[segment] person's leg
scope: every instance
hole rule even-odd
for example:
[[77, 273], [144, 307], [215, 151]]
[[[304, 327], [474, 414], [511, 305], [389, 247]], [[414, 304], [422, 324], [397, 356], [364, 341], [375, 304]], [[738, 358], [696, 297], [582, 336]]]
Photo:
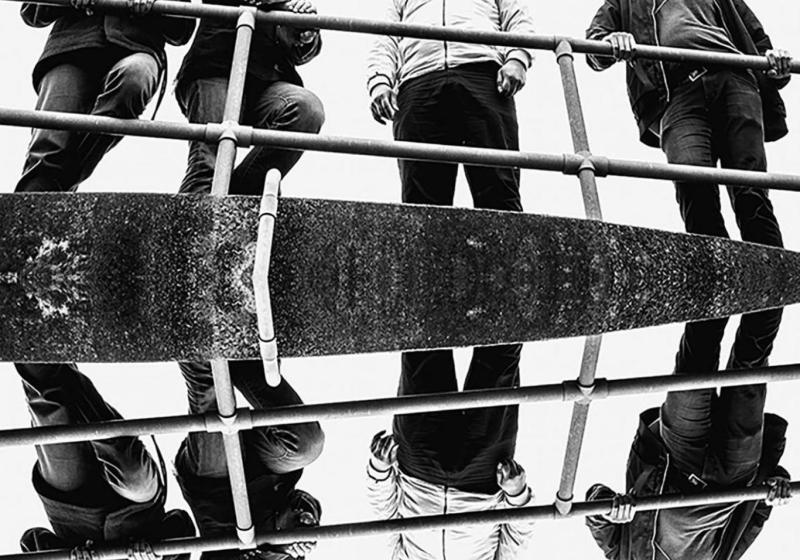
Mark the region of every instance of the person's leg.
[[[465, 145], [470, 146], [519, 151], [519, 137], [515, 103], [513, 98], [498, 94], [496, 78], [498, 68], [492, 64], [467, 65], [453, 72], [457, 75], [458, 107], [462, 115], [462, 137]], [[476, 208], [518, 211], [522, 210], [520, 194], [520, 168], [465, 166], [465, 172]]]
[[[324, 446], [324, 433], [318, 421], [265, 427], [243, 432], [242, 437], [248, 454], [254, 454], [257, 461], [272, 473], [291, 472], [305, 467], [318, 458]], [[258, 360], [230, 362], [231, 379], [237, 389], [242, 393], [253, 408], [262, 409], [303, 404], [302, 400], [286, 379], [282, 379], [280, 385], [273, 387], [267, 385], [262, 361]]]
[[[258, 128], [293, 132], [318, 133], [324, 122], [324, 109], [322, 103], [316, 95], [307, 89], [287, 82], [275, 82], [264, 86], [251, 85], [247, 91], [247, 101], [244, 113], [243, 122]], [[255, 146], [236, 168], [232, 176], [231, 194], [260, 195], [263, 190], [265, 177], [268, 170], [276, 167], [284, 177], [294, 166], [302, 155], [303, 151], [282, 149], [266, 146]]]
[[[706, 389], [668, 392], [661, 409], [661, 434], [666, 446], [673, 458], [673, 464], [681, 473], [701, 475], [710, 443], [712, 424], [712, 407], [716, 397], [716, 389]], [[689, 375], [717, 370], [719, 357], [719, 347], [727, 320], [716, 320], [691, 323], [686, 325], [676, 359], [675, 373]]]
[[[135, 437], [118, 437], [81, 443], [38, 446], [37, 451], [40, 458], [39, 467], [45, 481], [56, 488], [64, 490], [77, 490], [92, 477], [101, 476], [120, 496], [135, 502], [143, 502], [152, 499], [160, 488], [158, 467], [140, 440]], [[102, 398], [91, 381], [71, 364], [15, 364], [22, 380], [34, 425], [84, 424], [121, 419], [121, 415]]]
[[[714, 167], [716, 160], [713, 144], [711, 122], [707, 107], [706, 78], [702, 78], [697, 81], [677, 89], [662, 119], [662, 148], [666, 155], [669, 163]], [[721, 211], [718, 186], [716, 184], [691, 181], [675, 181], [676, 195], [686, 232], [723, 237], [728, 237]]]
[[[447, 479], [447, 472], [456, 460], [461, 443], [458, 427], [461, 421], [460, 412], [440, 411], [426, 413], [395, 415], [393, 422], [393, 433], [398, 445], [398, 463], [404, 473], [435, 483], [445, 483]], [[397, 396], [450, 392], [458, 391], [453, 354], [451, 350], [403, 352], [401, 358], [401, 373]]]
[[[175, 93], [180, 107], [184, 115], [190, 123], [205, 124], [211, 122], [222, 122], [228, 83], [227, 78], [209, 78], [182, 82], [178, 86]], [[186, 172], [179, 189], [179, 193], [190, 194], [210, 194], [213, 180], [217, 149], [217, 145], [199, 141], [190, 141], [189, 146], [189, 152]]]
[[[226, 477], [228, 472], [222, 433], [193, 432], [188, 434], [183, 444], [179, 450], [175, 461], [180, 471], [187, 472], [199, 477]], [[189, 411], [192, 415], [218, 411], [213, 382], [213, 378], [210, 362], [180, 362], [179, 367], [187, 387], [187, 396], [189, 403]]]
[[[120, 59], [114, 62], [104, 77], [102, 87], [91, 111], [91, 115], [130, 119], [138, 118], [144, 111], [148, 103], [157, 92], [160, 74], [159, 64], [152, 55], [144, 53], [130, 53], [126, 51]], [[78, 183], [89, 177], [107, 152], [119, 143], [121, 136], [101, 134], [84, 134], [76, 151], [80, 156]]]
[[[721, 74], [721, 102], [715, 106], [715, 132], [719, 137], [721, 163], [724, 168], [757, 171], [767, 171], [767, 163], [764, 142], [762, 103], [756, 80], [749, 71], [728, 71]], [[783, 241], [779, 225], [766, 189], [729, 185], [727, 189], [741, 234], [742, 240], [779, 247], [783, 247]]]
[[[460, 471], [452, 482], [454, 486], [462, 490], [484, 493], [493, 493], [499, 490], [496, 480], [496, 467], [500, 461], [514, 457], [518, 430], [519, 405], [465, 410], [461, 411], [465, 437]], [[518, 387], [520, 382], [519, 362], [522, 346], [518, 344], [475, 348], [465, 384], [464, 390], [475, 390]]]
[[[451, 115], [453, 108], [448, 106], [453, 100], [446, 85], [445, 72], [435, 72], [406, 82], [401, 88], [398, 95], [398, 111], [394, 118], [393, 127], [394, 138], [399, 141], [419, 142], [439, 144], [458, 144], [458, 138], [453, 129], [453, 122]], [[439, 205], [453, 205], [458, 168], [456, 164], [407, 160], [400, 159], [398, 163], [402, 189], [402, 202], [407, 203]]]
[[[31, 138], [21, 177], [16, 185], [15, 192], [66, 192], [77, 188], [79, 174], [78, 165], [79, 154], [77, 148], [81, 135], [77, 132], [42, 129], [33, 129]], [[36, 105], [36, 110], [74, 113], [89, 113], [95, 101], [100, 85], [96, 70], [82, 65], [62, 64], [53, 68], [43, 77], [39, 87], [38, 98]]]

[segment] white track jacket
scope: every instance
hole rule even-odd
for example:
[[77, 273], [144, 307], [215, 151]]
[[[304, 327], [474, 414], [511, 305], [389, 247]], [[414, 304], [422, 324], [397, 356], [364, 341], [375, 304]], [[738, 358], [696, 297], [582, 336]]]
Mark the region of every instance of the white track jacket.
[[[489, 495], [466, 492], [431, 483], [404, 474], [394, 465], [388, 473], [375, 470], [370, 461], [367, 468], [368, 480], [368, 499], [375, 514], [381, 519], [395, 519], [421, 516], [484, 511], [528, 506], [533, 504], [533, 495], [529, 488], [518, 498], [507, 498], [503, 491]], [[518, 522], [514, 523], [406, 533], [393, 535], [390, 542], [391, 560], [524, 560], [522, 553], [532, 537], [533, 522]]]
[[[533, 59], [533, 52], [525, 49], [498, 47], [472, 44], [387, 36], [381, 36], [375, 42], [368, 57], [368, 88], [371, 95], [378, 85], [383, 84], [395, 88], [407, 80], [431, 72], [469, 63], [492, 61], [502, 64], [511, 59], [517, 59], [529, 68]], [[383, 0], [389, 4], [386, 17], [388, 21], [470, 30], [497, 31], [534, 34], [533, 24], [526, 4], [530, 0]]]

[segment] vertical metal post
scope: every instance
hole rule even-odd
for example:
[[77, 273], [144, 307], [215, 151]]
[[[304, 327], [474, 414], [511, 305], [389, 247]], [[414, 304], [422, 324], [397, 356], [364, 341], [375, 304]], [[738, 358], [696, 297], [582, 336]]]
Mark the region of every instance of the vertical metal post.
[[275, 223], [277, 215], [278, 203], [278, 195], [280, 187], [281, 175], [277, 169], [273, 169], [268, 172], [260, 208], [256, 253], [253, 272], [253, 286], [256, 304], [260, 349], [267, 383], [274, 387], [280, 384], [281, 380], [278, 362], [278, 353], [277, 342], [274, 326], [268, 279]]
[[[223, 118], [223, 125], [234, 125], [238, 124], [240, 118], [246, 77], [252, 37], [255, 25], [255, 8], [244, 8], [237, 21], [236, 39]], [[225, 196], [228, 192], [233, 169], [235, 163], [237, 146], [237, 138], [231, 127], [228, 127], [219, 140], [212, 189], [212, 196]]]
[[[232, 126], [238, 124], [240, 117], [252, 36], [255, 25], [255, 8], [244, 8], [237, 21], [235, 45], [222, 124], [227, 126], [219, 140], [212, 188], [212, 196], [224, 196], [228, 193], [235, 160], [238, 140]], [[234, 424], [236, 417], [236, 400], [230, 376], [229, 366], [227, 360], [216, 360], [211, 363], [220, 420], [232, 429], [222, 432], [239, 540], [244, 547], [255, 547], [255, 530], [252, 520], [240, 438], [238, 430]]]
[[[571, 132], [575, 152], [585, 158], [578, 173], [584, 203], [586, 218], [593, 220], [602, 220], [594, 166], [589, 159], [591, 155], [585, 123], [574, 67], [573, 51], [570, 43], [563, 39], [558, 45], [555, 51], [560, 70]], [[573, 406], [573, 411], [559, 488], [555, 504], [558, 511], [563, 515], [569, 513], [572, 504], [574, 487], [589, 410], [590, 399], [583, 401], [576, 401]], [[594, 387], [596, 371], [602, 337], [598, 336], [591, 336], [586, 338], [578, 383], [582, 390], [590, 393]]]

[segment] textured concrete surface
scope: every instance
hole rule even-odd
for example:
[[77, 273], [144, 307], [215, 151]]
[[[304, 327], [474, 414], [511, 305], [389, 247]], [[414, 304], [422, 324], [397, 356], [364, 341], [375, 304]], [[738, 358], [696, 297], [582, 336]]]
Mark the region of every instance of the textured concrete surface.
[[[571, 219], [473, 210], [283, 198], [280, 203], [270, 281], [280, 353], [286, 356], [337, 354], [487, 344], [574, 336], [728, 315], [800, 302], [800, 254], [737, 242]], [[238, 359], [258, 357], [251, 277], [259, 200], [233, 196], [223, 200], [151, 194], [0, 195], [0, 361], [154, 361], [222, 357]]]

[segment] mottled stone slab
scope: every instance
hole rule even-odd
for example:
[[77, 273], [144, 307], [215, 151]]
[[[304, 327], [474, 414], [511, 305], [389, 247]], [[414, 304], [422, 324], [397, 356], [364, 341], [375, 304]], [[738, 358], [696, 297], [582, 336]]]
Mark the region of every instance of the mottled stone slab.
[[[283, 198], [280, 203], [270, 280], [280, 352], [286, 357], [477, 345], [576, 336], [733, 314], [800, 302], [800, 254], [745, 243], [557, 217], [459, 209]], [[236, 359], [259, 357], [251, 280], [259, 200], [245, 197], [213, 198], [148, 194], [0, 194], [0, 361], [159, 361], [221, 357]]]

